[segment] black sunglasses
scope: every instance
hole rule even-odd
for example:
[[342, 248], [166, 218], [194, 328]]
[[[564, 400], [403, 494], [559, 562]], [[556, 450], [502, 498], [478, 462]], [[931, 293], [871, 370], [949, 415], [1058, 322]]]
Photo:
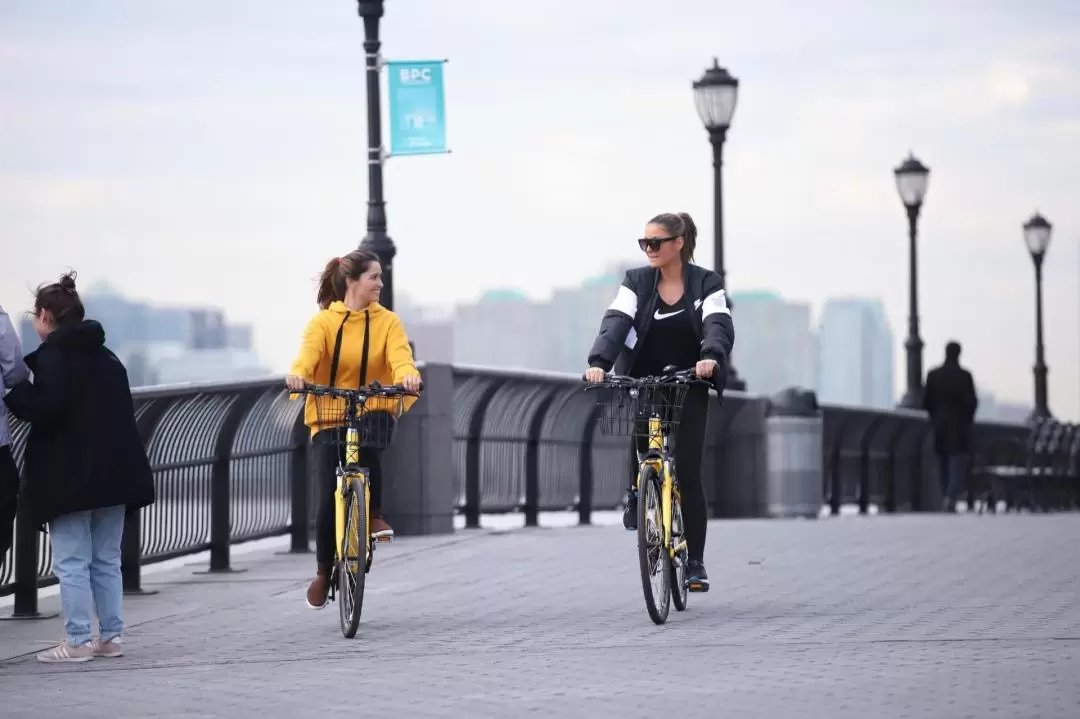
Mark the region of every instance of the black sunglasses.
[[638, 245], [643, 252], [647, 249], [654, 251], [658, 251], [663, 243], [678, 239], [677, 235], [672, 237], [656, 238], [646, 238], [638, 239]]

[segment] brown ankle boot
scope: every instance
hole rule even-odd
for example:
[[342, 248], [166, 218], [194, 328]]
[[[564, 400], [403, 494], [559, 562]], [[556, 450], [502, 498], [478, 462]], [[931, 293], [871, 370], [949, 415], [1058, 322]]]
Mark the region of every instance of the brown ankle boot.
[[320, 564], [317, 570], [317, 574], [314, 580], [310, 583], [306, 593], [306, 599], [308, 607], [312, 609], [321, 609], [325, 607], [327, 602], [330, 585], [331, 566]]
[[371, 536], [379, 540], [385, 541], [392, 540], [395, 532], [382, 515], [373, 513], [371, 521]]

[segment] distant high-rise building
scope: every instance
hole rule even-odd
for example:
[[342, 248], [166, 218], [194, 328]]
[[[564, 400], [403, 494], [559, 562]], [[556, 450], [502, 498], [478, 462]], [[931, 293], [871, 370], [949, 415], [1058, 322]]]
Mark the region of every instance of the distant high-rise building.
[[894, 407], [893, 337], [882, 302], [877, 299], [855, 298], [832, 298], [826, 302], [822, 313], [818, 335], [818, 395], [821, 402], [880, 408]]
[[[1010, 423], [1023, 423], [1027, 421], [1033, 409], [1031, 405], [1020, 403], [1005, 402], [998, 400], [992, 392], [979, 390], [978, 395], [979, 404], [976, 413], [976, 420]], [[978, 391], [978, 379], [976, 376], [975, 380]]]
[[[621, 265], [586, 280], [578, 287], [556, 289], [549, 301], [534, 301], [516, 289], [493, 290], [486, 293], [477, 302], [458, 306], [453, 314], [453, 361], [458, 363], [579, 373], [586, 367], [590, 349], [599, 329], [602, 316], [616, 295], [627, 268]], [[424, 358], [421, 342], [417, 341], [418, 353]]]
[[[132, 386], [177, 382], [221, 380], [265, 375], [267, 370], [260, 366], [253, 350], [253, 330], [250, 324], [227, 324], [223, 310], [216, 308], [159, 307], [126, 298], [105, 283], [98, 283], [82, 294], [87, 317], [98, 321], [104, 326], [107, 346], [124, 362]], [[20, 337], [27, 353], [41, 344], [29, 316], [20, 320]]]
[[158, 384], [154, 367], [149, 364], [146, 353], [137, 348], [125, 357], [118, 355], [125, 366], [130, 386], [137, 387]]
[[452, 363], [454, 359], [455, 332], [452, 314], [440, 317], [431, 310], [412, 303], [406, 296], [396, 298], [394, 310], [401, 320], [408, 336], [413, 345], [414, 358], [418, 361], [441, 363]]
[[598, 333], [603, 315], [614, 299], [629, 266], [616, 265], [606, 272], [587, 279], [578, 287], [559, 289], [555, 291], [549, 304], [550, 319], [548, 329], [551, 335], [550, 369], [554, 371], [580, 373], [586, 368], [590, 351]]
[[227, 335], [227, 347], [234, 349], [250, 350], [254, 348], [254, 330], [251, 324], [231, 324], [226, 327]]
[[532, 301], [521, 291], [512, 288], [486, 291], [477, 302], [459, 306], [455, 314], [454, 329], [454, 363], [533, 369], [548, 369], [552, 363], [552, 331], [550, 315], [544, 304]]
[[734, 293], [731, 297], [736, 329], [734, 363], [749, 392], [757, 394], [771, 394], [793, 386], [811, 389], [815, 386], [815, 344], [811, 326], [811, 308], [809, 303], [784, 300], [777, 293], [768, 291]]
[[211, 309], [191, 309], [189, 315], [188, 347], [197, 350], [208, 349], [222, 349], [227, 346], [228, 340], [223, 310], [213, 308]]
[[249, 350], [225, 348], [211, 348], [207, 349], [187, 349], [176, 355], [166, 355], [157, 359], [152, 368], [153, 384], [171, 384], [191, 382], [241, 380], [265, 376], [269, 373], [266, 367], [262, 366], [254, 352]]
[[[32, 317], [24, 315], [18, 319], [18, 331], [23, 352], [27, 354], [36, 349], [40, 344], [40, 340], [33, 326], [33, 321]], [[16, 317], [12, 317], [13, 321]]]

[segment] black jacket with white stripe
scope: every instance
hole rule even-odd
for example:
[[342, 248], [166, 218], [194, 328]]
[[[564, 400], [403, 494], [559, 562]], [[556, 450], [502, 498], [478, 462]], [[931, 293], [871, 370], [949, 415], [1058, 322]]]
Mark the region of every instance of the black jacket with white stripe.
[[[658, 298], [659, 270], [647, 266], [628, 270], [616, 296], [602, 318], [599, 332], [588, 358], [589, 366], [624, 374], [630, 371], [650, 327]], [[687, 263], [683, 269], [685, 289], [682, 301], [682, 307], [691, 314], [701, 347], [701, 359], [717, 360], [718, 366], [713, 378], [713, 383], [718, 392], [723, 390], [726, 381], [729, 359], [734, 345], [734, 326], [719, 274], [694, 264]]]

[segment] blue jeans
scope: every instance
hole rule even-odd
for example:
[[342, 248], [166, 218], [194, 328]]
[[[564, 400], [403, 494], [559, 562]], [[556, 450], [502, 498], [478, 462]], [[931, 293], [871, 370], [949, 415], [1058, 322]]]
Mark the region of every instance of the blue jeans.
[[125, 506], [119, 505], [106, 508], [69, 514], [55, 518], [49, 525], [53, 555], [52, 570], [59, 581], [61, 601], [69, 645], [77, 648], [92, 640], [92, 610], [96, 610], [99, 622], [101, 642], [105, 642], [120, 636], [123, 630], [122, 609], [123, 590], [121, 572], [121, 545], [124, 526]]
[[967, 487], [968, 456], [964, 454], [938, 454], [939, 468], [939, 480], [944, 498], [954, 501], [959, 490]]

